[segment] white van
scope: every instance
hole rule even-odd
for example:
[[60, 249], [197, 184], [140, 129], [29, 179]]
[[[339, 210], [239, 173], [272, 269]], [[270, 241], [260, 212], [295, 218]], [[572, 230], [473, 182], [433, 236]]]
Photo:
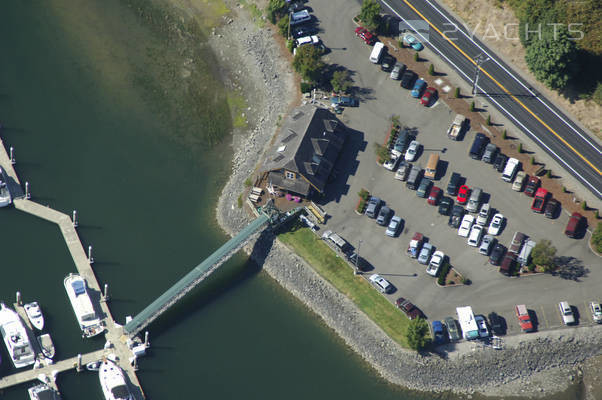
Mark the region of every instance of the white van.
[[509, 158], [507, 162], [506, 166], [502, 174], [502, 179], [506, 182], [512, 182], [516, 173], [518, 169], [519, 160], [515, 158]]
[[381, 42], [376, 42], [370, 56], [370, 61], [373, 63], [377, 64], [380, 62], [383, 52], [384, 48], [384, 44]]

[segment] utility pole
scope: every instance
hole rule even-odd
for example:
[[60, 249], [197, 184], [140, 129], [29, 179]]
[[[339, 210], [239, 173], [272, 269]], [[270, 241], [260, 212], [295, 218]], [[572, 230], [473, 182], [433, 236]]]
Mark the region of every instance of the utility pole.
[[485, 58], [484, 58], [482, 54], [478, 54], [474, 59], [475, 65], [475, 75], [473, 80], [473, 84], [472, 93], [474, 96], [476, 94], [480, 68], [482, 64], [490, 59], [489, 57]]

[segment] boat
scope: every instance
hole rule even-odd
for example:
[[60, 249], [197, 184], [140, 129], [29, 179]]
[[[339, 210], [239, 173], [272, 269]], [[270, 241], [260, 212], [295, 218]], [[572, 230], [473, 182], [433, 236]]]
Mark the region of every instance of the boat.
[[84, 337], [90, 338], [103, 332], [104, 328], [101, 323], [100, 319], [96, 313], [88, 292], [86, 280], [80, 276], [72, 273], [67, 276], [64, 280], [64, 286], [81, 329]]
[[34, 364], [35, 360], [35, 354], [30, 342], [26, 329], [18, 314], [10, 308], [6, 307], [4, 303], [0, 303], [0, 332], [2, 335], [9, 354], [13, 363], [16, 368], [22, 368]]
[[45, 383], [41, 383], [28, 389], [28, 393], [31, 400], [61, 400], [60, 394], [55, 390], [51, 387]]
[[12, 197], [9, 190], [7, 185], [8, 177], [4, 169], [0, 167], [0, 207], [6, 207], [12, 203]]
[[51, 359], [54, 357], [55, 353], [55, 348], [52, 340], [49, 334], [44, 334], [42, 335], [37, 337], [38, 342], [40, 346], [42, 352], [45, 357]]
[[99, 377], [101, 386], [106, 400], [134, 400], [134, 397], [128, 388], [123, 371], [115, 362], [106, 358], [102, 360], [99, 371]]
[[97, 361], [90, 362], [85, 365], [87, 366], [85, 366], [88, 371], [99, 371], [102, 362], [101, 360], [97, 360]]
[[40, 307], [38, 303], [34, 301], [23, 306], [27, 316], [32, 325], [38, 330], [43, 330], [44, 324], [44, 318]]

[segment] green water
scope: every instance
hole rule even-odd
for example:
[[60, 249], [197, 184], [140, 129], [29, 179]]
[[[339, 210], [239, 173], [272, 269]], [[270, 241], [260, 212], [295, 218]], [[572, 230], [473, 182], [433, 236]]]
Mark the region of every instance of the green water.
[[[123, 323], [126, 315], [135, 314], [226, 240], [214, 223], [214, 208], [219, 191], [227, 176], [231, 152], [228, 146], [230, 121], [221, 84], [212, 76], [213, 56], [200, 46], [191, 50], [166, 40], [161, 26], [145, 23], [138, 12], [116, 0], [72, 2], [66, 1], [5, 0], [0, 7], [3, 16], [0, 26], [0, 119], [5, 127], [2, 134], [6, 145], [16, 147], [17, 169], [22, 181], [30, 181], [34, 200], [68, 213], [77, 208], [80, 218], [79, 234], [85, 246], [94, 245], [95, 271], [101, 283], [109, 283], [113, 316]], [[386, 384], [313, 315], [259, 269], [238, 255], [205, 284], [150, 327], [151, 353], [141, 360], [138, 376], [149, 399], [211, 398], [230, 399], [416, 399], [433, 397], [411, 394]], [[11, 304], [18, 289], [26, 300], [40, 301], [60, 359], [102, 347], [102, 339], [82, 340], [61, 282], [74, 267], [57, 227], [11, 208], [0, 209], [0, 242], [1, 258], [0, 299]], [[103, 399], [95, 373], [62, 373], [58, 380], [65, 399]], [[26, 399], [26, 385], [0, 393], [2, 400]], [[3, 345], [0, 376], [14, 372]]]

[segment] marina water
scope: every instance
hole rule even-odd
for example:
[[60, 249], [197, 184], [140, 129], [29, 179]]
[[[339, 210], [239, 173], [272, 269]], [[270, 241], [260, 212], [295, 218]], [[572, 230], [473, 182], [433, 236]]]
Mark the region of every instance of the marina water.
[[[229, 120], [206, 121], [207, 115], [228, 115], [225, 102], [190, 104], [169, 96], [174, 85], [161, 66], [172, 62], [170, 49], [157, 32], [144, 24], [132, 8], [116, 0], [74, 2], [50, 0], [42, 2], [7, 0], [0, 5], [3, 18], [0, 27], [0, 117], [5, 144], [14, 146], [20, 180], [30, 182], [34, 200], [68, 213], [77, 208], [80, 220], [79, 232], [84, 246], [93, 245], [94, 268], [100, 283], [109, 283], [113, 316], [123, 323], [127, 315], [134, 315], [227, 239], [214, 222], [214, 206], [230, 168], [229, 136], [217, 145], [213, 130], [229, 131]], [[138, 376], [149, 399], [211, 398], [216, 399], [420, 399], [434, 396], [406, 392], [385, 383], [327, 327], [254, 265], [239, 255], [150, 327], [151, 353], [140, 361]], [[24, 301], [40, 301], [60, 359], [102, 347], [102, 338], [83, 340], [62, 284], [63, 277], [76, 270], [56, 226], [10, 208], [0, 209], [0, 241], [1, 259], [0, 300], [12, 305], [17, 290], [21, 291]], [[57, 380], [64, 399], [102, 400], [97, 374], [65, 372]], [[26, 399], [26, 384], [0, 394], [6, 400]], [[0, 375], [15, 373], [3, 345]], [[215, 82], [206, 95], [223, 100], [223, 88]], [[195, 71], [199, 77], [211, 75], [210, 69]], [[196, 113], [194, 107], [213, 107]]]

